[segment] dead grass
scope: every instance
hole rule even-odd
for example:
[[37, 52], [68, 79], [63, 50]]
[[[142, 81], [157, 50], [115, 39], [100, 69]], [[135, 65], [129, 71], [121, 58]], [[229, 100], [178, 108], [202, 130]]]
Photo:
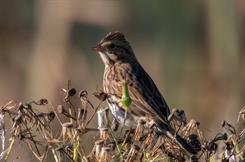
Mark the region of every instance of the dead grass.
[[[216, 134], [212, 139], [208, 139], [203, 136], [203, 131], [199, 129], [200, 122], [193, 120], [188, 120], [183, 110], [173, 109], [171, 114], [168, 119], [170, 123], [180, 135], [186, 139], [190, 145], [197, 153], [193, 156], [184, 150], [173, 140], [168, 138], [164, 135], [157, 132], [154, 127], [148, 127], [144, 121], [140, 121], [135, 128], [127, 128], [123, 126], [119, 126], [117, 122], [113, 120], [108, 109], [101, 106], [108, 95], [100, 91], [93, 94], [100, 100], [99, 104], [95, 106], [89, 101], [87, 91], [83, 90], [76, 96], [76, 89], [72, 88], [69, 81], [68, 87], [62, 89], [64, 102], [57, 106], [53, 106], [49, 104], [47, 99], [42, 99], [25, 103], [15, 101], [11, 101], [1, 107], [0, 122], [1, 155], [0, 156], [1, 161], [7, 161], [15, 144], [22, 142], [26, 144], [38, 161], [46, 161], [49, 151], [56, 162], [67, 161], [72, 161], [76, 162], [83, 161], [97, 161], [101, 162], [114, 161], [125, 161], [129, 162], [138, 161], [150, 162], [157, 161], [191, 161], [195, 162], [200, 161], [230, 161], [244, 161], [245, 155], [245, 134], [245, 127], [240, 131], [233, 125], [226, 121], [222, 122], [223, 131]], [[99, 132], [93, 147], [89, 154], [86, 155], [81, 141], [86, 141], [84, 135], [91, 131]], [[245, 107], [239, 113], [238, 122], [244, 125], [245, 117]], [[95, 119], [96, 114], [98, 118], [98, 128], [94, 128], [88, 127], [90, 122]], [[79, 97], [81, 103], [77, 105], [72, 102], [71, 98]], [[5, 129], [5, 122], [11, 123], [12, 127], [9, 129]], [[48, 106], [51, 112], [42, 112], [43, 108]], [[6, 132], [11, 134], [10, 139], [6, 139]], [[90, 115], [87, 113], [90, 108], [94, 112]], [[7, 147], [5, 140], [10, 141]], [[57, 131], [58, 126], [62, 129]], [[57, 124], [50, 124], [55, 122]]]

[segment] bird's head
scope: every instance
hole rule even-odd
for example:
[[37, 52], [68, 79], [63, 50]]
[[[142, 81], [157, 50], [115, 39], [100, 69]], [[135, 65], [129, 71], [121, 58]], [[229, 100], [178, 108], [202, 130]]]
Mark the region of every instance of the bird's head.
[[112, 65], [119, 62], [128, 62], [136, 59], [135, 58], [135, 57], [132, 49], [130, 45], [123, 34], [121, 32], [115, 31], [116, 32], [111, 32], [106, 35], [93, 49], [95, 51], [99, 54], [102, 60], [106, 66]]

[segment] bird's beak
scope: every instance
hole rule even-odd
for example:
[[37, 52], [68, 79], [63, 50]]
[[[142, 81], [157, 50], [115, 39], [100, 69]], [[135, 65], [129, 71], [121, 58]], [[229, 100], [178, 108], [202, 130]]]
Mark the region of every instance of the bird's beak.
[[94, 47], [92, 47], [92, 50], [96, 52], [98, 52], [102, 51], [102, 47], [99, 43], [99, 45], [97, 45]]

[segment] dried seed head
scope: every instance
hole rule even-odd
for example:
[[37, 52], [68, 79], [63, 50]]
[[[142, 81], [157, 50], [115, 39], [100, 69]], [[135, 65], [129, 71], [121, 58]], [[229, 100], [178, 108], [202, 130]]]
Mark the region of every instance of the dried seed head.
[[179, 118], [180, 116], [182, 120], [186, 122], [187, 120], [186, 114], [185, 114], [184, 110], [179, 110], [178, 114]]
[[182, 110], [174, 108], [175, 109], [172, 109], [171, 113], [168, 117], [168, 120], [172, 122], [173, 124], [178, 125], [186, 125], [187, 121], [187, 118], [185, 112]]
[[102, 148], [104, 144], [104, 140], [99, 140], [95, 141], [95, 156], [98, 161], [100, 157], [99, 157], [101, 152], [101, 148]]
[[207, 150], [214, 153], [217, 151], [218, 145], [214, 142], [210, 142], [207, 147]]
[[226, 148], [229, 152], [230, 151], [234, 148], [234, 143], [230, 140], [226, 142], [225, 141], [226, 147]]
[[48, 120], [51, 121], [55, 118], [55, 113], [52, 111], [51, 111], [47, 113]]
[[70, 88], [67, 92], [68, 96], [72, 97], [73, 96], [76, 94], [76, 89], [74, 88]]
[[199, 140], [197, 135], [195, 134], [190, 134], [187, 140], [194, 150], [197, 152], [201, 151], [201, 146], [202, 148], [201, 142]]
[[82, 90], [79, 92], [79, 96], [80, 98], [87, 97], [88, 93], [86, 90]]
[[203, 138], [203, 134], [201, 130], [200, 132], [199, 125], [200, 127], [200, 123], [192, 119], [193, 120], [191, 120], [186, 124], [184, 128], [182, 128], [181, 133], [182, 136], [186, 138], [191, 134], [197, 134], [200, 140], [204, 139]]
[[108, 95], [102, 91], [97, 91], [99, 92], [94, 92], [93, 95], [97, 98], [102, 101], [105, 101], [107, 99]]
[[65, 94], [64, 101], [67, 102], [71, 99], [69, 98], [73, 96], [77, 93], [76, 92], [75, 88], [71, 88], [67, 90], [63, 88], [62, 90]]
[[232, 134], [235, 135], [236, 134], [236, 130], [235, 127], [226, 121], [224, 120], [222, 123], [222, 127], [228, 131]]
[[215, 142], [219, 140], [227, 140], [228, 139], [228, 135], [225, 133], [218, 133], [213, 140]]
[[100, 139], [105, 140], [109, 138], [109, 135], [108, 128], [100, 128]]
[[37, 102], [41, 105], [45, 105], [48, 104], [48, 100], [46, 99], [41, 99]]
[[110, 147], [103, 147], [102, 146], [101, 151], [99, 158], [99, 162], [107, 162], [111, 161], [112, 155], [111, 156], [111, 151], [112, 151]]
[[32, 107], [32, 105], [30, 104], [27, 104], [23, 105], [23, 108], [27, 109], [31, 109]]

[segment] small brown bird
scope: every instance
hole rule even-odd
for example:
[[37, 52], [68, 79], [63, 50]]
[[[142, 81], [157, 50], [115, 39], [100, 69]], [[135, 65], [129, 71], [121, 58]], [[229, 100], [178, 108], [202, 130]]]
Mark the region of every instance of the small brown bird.
[[[167, 119], [170, 113], [170, 109], [159, 91], [157, 87], [149, 75], [145, 71], [137, 60], [133, 51], [129, 43], [121, 32], [112, 32], [106, 35], [94, 48], [95, 51], [98, 52], [105, 66], [103, 81], [103, 86], [104, 90], [108, 95], [108, 99], [107, 99], [109, 107], [113, 115], [119, 123], [123, 123], [127, 126], [132, 126], [136, 124], [138, 120], [144, 120], [148, 122], [152, 122], [156, 124], [159, 129], [171, 138], [174, 138], [179, 144], [193, 154], [194, 152], [185, 140], [178, 135], [175, 135], [176, 133], [170, 125]], [[132, 100], [132, 103], [129, 108], [127, 113], [127, 117], [128, 118], [124, 119], [125, 115], [125, 110], [122, 105], [120, 101], [122, 96], [122, 86], [125, 81], [127, 82], [129, 95]]]

